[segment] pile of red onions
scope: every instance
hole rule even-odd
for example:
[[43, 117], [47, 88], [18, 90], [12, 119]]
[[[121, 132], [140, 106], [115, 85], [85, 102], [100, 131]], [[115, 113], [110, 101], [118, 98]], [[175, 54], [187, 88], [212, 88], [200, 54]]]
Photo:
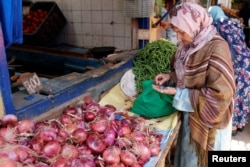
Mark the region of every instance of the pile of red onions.
[[162, 135], [155, 132], [153, 128], [145, 125], [145, 120], [140, 117], [135, 117], [129, 116], [125, 113], [119, 113], [113, 105], [108, 105], [102, 106], [95, 102], [89, 97], [85, 97], [81, 105], [71, 106], [67, 106], [59, 118], [43, 121], [34, 122], [28, 119], [19, 121], [15, 115], [5, 115], [0, 121], [0, 166], [11, 167], [16, 167], [20, 166], [29, 167], [74, 167], [72, 166], [83, 167], [141, 167], [149, 161], [150, 157], [157, 156], [160, 152], [160, 143]]

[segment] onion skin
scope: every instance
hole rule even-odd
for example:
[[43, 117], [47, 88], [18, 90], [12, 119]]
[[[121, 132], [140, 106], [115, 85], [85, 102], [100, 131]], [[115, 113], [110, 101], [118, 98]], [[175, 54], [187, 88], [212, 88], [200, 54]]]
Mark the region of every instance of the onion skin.
[[9, 158], [7, 157], [0, 157], [0, 166], [3, 167], [17, 167], [17, 163]]
[[62, 146], [61, 155], [61, 156], [67, 160], [71, 160], [75, 159], [79, 156], [79, 152], [77, 148], [78, 147], [73, 146], [75, 145], [68, 144], [66, 144]]
[[103, 152], [106, 148], [107, 145], [106, 144], [101, 138], [99, 135], [95, 134], [91, 134], [87, 139], [86, 143], [88, 148], [90, 149], [93, 154], [99, 154], [103, 153]]
[[18, 124], [18, 119], [16, 115], [10, 114], [6, 114], [8, 115], [4, 115], [2, 119], [2, 125], [5, 127], [12, 127], [16, 126], [17, 122]]
[[67, 107], [64, 111], [64, 113], [69, 114], [76, 114], [77, 112], [77, 108], [73, 106], [67, 106]]
[[121, 162], [127, 166], [131, 166], [137, 162], [136, 156], [132, 153], [130, 151], [124, 150], [120, 152], [122, 153], [120, 155], [121, 159]]
[[105, 132], [105, 131], [108, 127], [108, 123], [106, 119], [102, 117], [101, 118], [90, 123], [90, 126], [93, 131], [98, 133], [102, 133]]
[[105, 143], [109, 146], [113, 145], [115, 143], [116, 137], [116, 132], [112, 129], [110, 128], [106, 130], [103, 135], [103, 139]]
[[33, 132], [35, 128], [35, 123], [31, 120], [27, 119], [25, 120], [19, 121], [17, 125], [17, 131], [20, 133], [33, 133]]
[[118, 147], [110, 147], [106, 149], [105, 149], [102, 154], [102, 156], [105, 162], [108, 164], [113, 165], [111, 164], [116, 164], [120, 163], [120, 155], [119, 155], [121, 151]]
[[51, 141], [47, 143], [46, 142], [45, 146], [44, 146], [42, 151], [44, 155], [48, 157], [48, 158], [52, 158], [59, 154], [61, 150], [61, 144], [60, 146], [59, 142], [55, 141]]
[[84, 114], [84, 120], [87, 122], [93, 121], [96, 117], [96, 114], [94, 112], [90, 111], [86, 111]]
[[81, 144], [86, 141], [88, 134], [83, 128], [78, 128], [74, 130], [71, 135], [71, 140], [76, 144]]
[[51, 167], [66, 167], [67, 165], [67, 160], [65, 158], [58, 156], [60, 157], [56, 158], [55, 162], [51, 163]]

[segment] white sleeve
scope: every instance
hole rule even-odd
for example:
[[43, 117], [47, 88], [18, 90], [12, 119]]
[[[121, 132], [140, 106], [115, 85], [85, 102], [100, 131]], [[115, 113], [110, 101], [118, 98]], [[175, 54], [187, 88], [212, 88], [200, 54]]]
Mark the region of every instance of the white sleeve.
[[185, 89], [176, 88], [176, 93], [173, 100], [173, 108], [174, 106], [177, 110], [182, 111], [190, 112], [194, 112], [190, 101], [189, 94], [189, 89], [185, 88]]

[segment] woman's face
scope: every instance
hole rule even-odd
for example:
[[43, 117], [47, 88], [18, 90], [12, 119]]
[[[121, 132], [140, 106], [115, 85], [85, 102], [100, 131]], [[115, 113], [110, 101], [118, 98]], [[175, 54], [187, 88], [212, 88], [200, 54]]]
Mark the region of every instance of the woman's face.
[[177, 38], [183, 42], [185, 46], [186, 45], [191, 44], [193, 41], [193, 39], [186, 33], [182, 30], [174, 26], [172, 26], [173, 31], [175, 31], [177, 35]]

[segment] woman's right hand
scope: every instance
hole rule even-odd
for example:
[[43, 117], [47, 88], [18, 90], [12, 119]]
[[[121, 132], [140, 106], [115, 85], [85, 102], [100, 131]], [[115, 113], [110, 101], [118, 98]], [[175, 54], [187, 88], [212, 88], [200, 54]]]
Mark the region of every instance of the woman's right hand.
[[161, 85], [168, 81], [170, 79], [170, 75], [168, 74], [159, 74], [155, 77], [154, 81], [156, 85]]

